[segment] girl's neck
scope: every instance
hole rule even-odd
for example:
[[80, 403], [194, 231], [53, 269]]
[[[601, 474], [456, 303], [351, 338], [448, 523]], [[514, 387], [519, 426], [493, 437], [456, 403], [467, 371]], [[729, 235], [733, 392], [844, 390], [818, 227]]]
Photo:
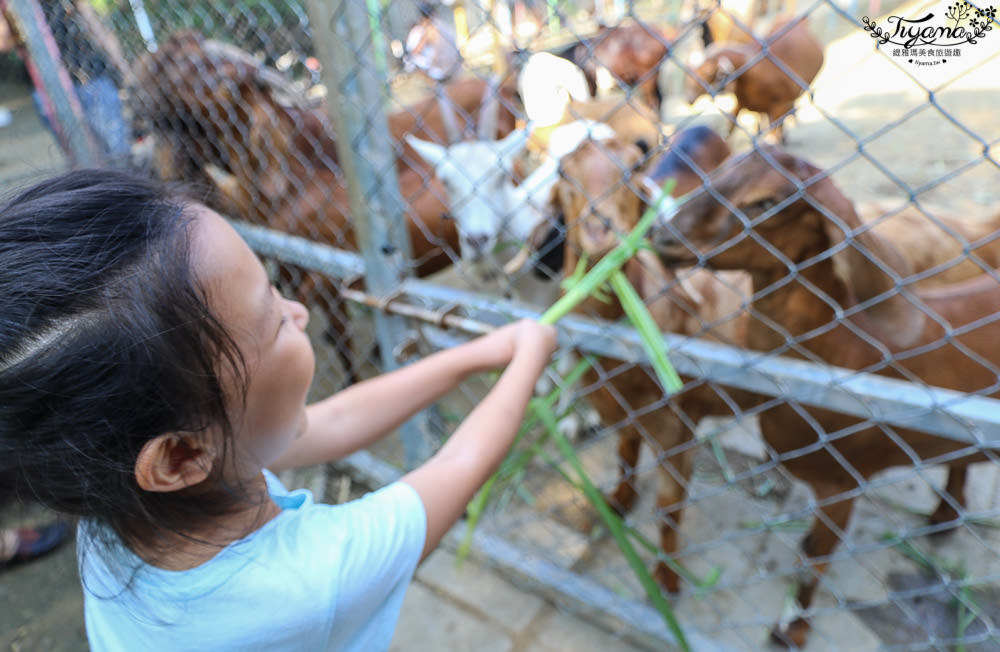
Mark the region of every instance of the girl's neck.
[[265, 478], [261, 475], [246, 485], [246, 498], [229, 513], [216, 517], [210, 526], [202, 531], [164, 532], [158, 534], [158, 539], [152, 546], [140, 545], [133, 551], [146, 563], [165, 570], [180, 571], [195, 568], [212, 559], [226, 546], [258, 530], [278, 515], [282, 510], [268, 494]]

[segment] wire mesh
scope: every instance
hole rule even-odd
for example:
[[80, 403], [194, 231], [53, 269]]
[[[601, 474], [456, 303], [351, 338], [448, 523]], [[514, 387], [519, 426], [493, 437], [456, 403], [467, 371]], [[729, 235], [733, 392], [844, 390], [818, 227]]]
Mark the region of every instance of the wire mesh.
[[[337, 38], [336, 24], [313, 24], [308, 3], [271, 0], [226, 3], [135, 1], [99, 5], [128, 56], [132, 74], [121, 87], [137, 145], [133, 163], [162, 178], [200, 184], [206, 203], [238, 220], [283, 287], [310, 305], [318, 363], [317, 397], [453, 341], [442, 325], [468, 332], [543, 309], [560, 294], [559, 282], [602, 256], [670, 176], [687, 198], [625, 270], [662, 328], [686, 387], [665, 397], [611, 294], [589, 300], [563, 328], [563, 349], [544, 380], [564, 390], [558, 427], [571, 436], [590, 476], [621, 512], [652, 569], [674, 595], [674, 612], [695, 641], [725, 649], [760, 650], [770, 637], [807, 650], [1000, 650], [997, 427], [996, 268], [1000, 262], [995, 210], [999, 35], [991, 7], [939, 2], [567, 2], [343, 3], [343, 12], [359, 11], [368, 32], [350, 35], [356, 62], [332, 77], [321, 39]], [[480, 541], [493, 541], [493, 561], [568, 610], [594, 611], [602, 599], [614, 617], [594, 619], [652, 647], [668, 637], [650, 623], [641, 587], [550, 445], [503, 481], [476, 529]], [[357, 254], [363, 247], [353, 227], [382, 212], [351, 209], [348, 182], [362, 164], [374, 167], [361, 197], [377, 197], [380, 179], [395, 178], [409, 246], [396, 290], [365, 294], [365, 259], [345, 254], [298, 255], [288, 242], [253, 229], [257, 225]], [[438, 404], [428, 423], [436, 446], [488, 389], [481, 378], [468, 383]], [[392, 155], [337, 138], [345, 114], [362, 116], [351, 133], [386, 128]], [[398, 439], [370, 451], [380, 469], [413, 465]], [[410, 326], [400, 341], [376, 335], [374, 313], [404, 314]], [[563, 377], [581, 354], [597, 355], [593, 367], [572, 385]], [[375, 98], [351, 92], [362, 72], [383, 82]], [[368, 244], [378, 255], [398, 256], [392, 237]], [[539, 559], [546, 564], [548, 585], [523, 570]], [[956, 45], [959, 26], [974, 37]]]

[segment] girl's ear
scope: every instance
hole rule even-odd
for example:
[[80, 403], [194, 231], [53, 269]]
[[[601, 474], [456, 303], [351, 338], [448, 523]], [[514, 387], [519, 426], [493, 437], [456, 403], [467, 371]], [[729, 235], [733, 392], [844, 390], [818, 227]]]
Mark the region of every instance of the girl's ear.
[[212, 469], [217, 452], [214, 446], [207, 445], [192, 434], [167, 433], [156, 437], [145, 444], [138, 455], [134, 470], [137, 483], [142, 490], [153, 492], [172, 492], [199, 484], [208, 477]]

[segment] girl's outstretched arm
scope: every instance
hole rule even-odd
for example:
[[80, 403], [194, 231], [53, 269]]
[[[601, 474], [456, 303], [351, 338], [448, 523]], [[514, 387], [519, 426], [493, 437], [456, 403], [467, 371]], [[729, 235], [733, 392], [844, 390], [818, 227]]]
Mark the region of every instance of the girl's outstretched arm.
[[554, 351], [556, 341], [554, 328], [531, 322], [521, 322], [515, 336], [515, 351], [510, 364], [490, 391], [447, 440], [442, 448], [424, 464], [403, 477], [401, 481], [413, 486], [424, 503], [427, 519], [427, 531], [422, 557], [429, 554], [458, 519], [475, 493], [500, 464], [518, 432], [525, 410], [534, 390], [535, 383]]
[[[467, 376], [503, 367], [514, 359], [524, 333], [536, 333], [535, 338], [555, 340], [554, 329], [525, 320], [504, 326], [491, 333], [450, 349], [441, 351], [394, 371], [363, 381], [308, 407], [308, 426], [305, 434], [293, 443], [280, 458], [267, 466], [274, 471], [323, 463], [344, 457], [371, 444], [395, 429], [415, 414], [457, 387]], [[540, 374], [552, 350], [548, 350], [534, 378]]]

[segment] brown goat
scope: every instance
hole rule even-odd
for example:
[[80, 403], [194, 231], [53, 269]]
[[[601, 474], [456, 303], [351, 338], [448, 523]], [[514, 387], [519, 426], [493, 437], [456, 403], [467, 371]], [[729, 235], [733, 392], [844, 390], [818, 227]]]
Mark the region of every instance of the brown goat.
[[563, 48], [557, 55], [576, 63], [584, 72], [591, 94], [595, 96], [597, 88], [596, 76], [598, 67], [606, 69], [618, 85], [624, 86], [624, 90], [637, 89], [639, 97], [658, 113], [662, 103], [662, 96], [658, 83], [660, 67], [669, 52], [670, 45], [676, 36], [672, 29], [667, 29], [636, 21], [628, 24], [602, 27], [595, 35]]
[[[219, 192], [211, 202], [223, 212], [342, 248], [357, 249], [341, 174], [336, 162], [335, 137], [321, 110], [297, 98], [293, 89], [239, 49], [207, 40], [192, 32], [183, 32], [164, 41], [157, 53], [144, 56], [137, 69], [138, 84], [134, 97], [136, 115], [148, 122], [159, 145], [157, 173], [163, 178], [189, 180], [203, 178], [214, 184]], [[420, 167], [402, 166], [399, 181], [416, 272], [423, 276], [448, 266], [457, 256], [457, 234], [442, 198], [447, 195], [415, 154]], [[345, 313], [343, 302], [329, 280], [313, 277], [295, 287], [302, 300], [323, 300], [334, 321], [332, 333], [352, 380], [346, 325], [335, 318]], [[389, 121], [395, 131], [429, 134], [427, 130], [437, 128], [434, 119], [437, 101]]]
[[[146, 55], [137, 63], [133, 110], [139, 120], [149, 123], [157, 137], [165, 141], [161, 147], [160, 176], [173, 179], [196, 179], [206, 161], [229, 170], [229, 143], [245, 139], [250, 108], [239, 104], [240, 95], [253, 94], [280, 108], [281, 118], [290, 132], [283, 140], [295, 156], [308, 158], [314, 164], [337, 164], [336, 138], [323, 105], [306, 99], [276, 71], [263, 66], [247, 53], [231, 45], [208, 39], [193, 30], [183, 30], [168, 37], [156, 53]], [[405, 142], [406, 134], [437, 142], [446, 140], [448, 118], [437, 98], [428, 98], [387, 115], [388, 128], [399, 154], [398, 167], [425, 169], [426, 164]], [[444, 87], [444, 96], [460, 131], [474, 133], [484, 99], [492, 92], [487, 83], [478, 79], [457, 80]], [[500, 138], [515, 128], [516, 91], [507, 82], [495, 90], [498, 96], [497, 129]], [[238, 154], [252, 163], [259, 152], [243, 151]]]
[[[700, 253], [713, 268], [749, 271], [756, 297], [747, 337], [751, 349], [820, 359], [834, 366], [872, 371], [899, 378], [921, 378], [930, 384], [965, 392], [997, 393], [997, 367], [1000, 363], [1000, 329], [995, 308], [1000, 304], [1000, 284], [994, 274], [982, 274], [961, 283], [911, 291], [915, 303], [895, 292], [896, 277], [907, 278], [912, 266], [902, 253], [872, 229], [866, 229], [851, 204], [820, 170], [778, 148], [768, 148], [728, 160], [713, 176], [712, 188], [753, 223], [754, 237], [744, 237], [744, 222], [706, 192], [683, 204], [667, 228], [657, 229], [653, 235], [654, 247], [667, 265], [687, 265]], [[913, 455], [923, 460], [949, 456], [948, 493], [930, 519], [936, 525], [955, 525], [960, 512], [953, 505], [965, 506], [964, 483], [968, 464], [984, 458], [972, 446], [913, 430], [892, 428], [905, 447], [879, 427], [860, 427], [861, 419], [824, 409], [780, 404], [760, 412], [761, 433], [791, 473], [811, 486], [822, 511], [802, 545], [813, 571], [812, 579], [799, 585], [798, 604], [808, 609], [832, 551], [847, 528], [859, 482], [888, 467], [913, 464]], [[803, 646], [809, 623], [800, 617], [788, 627], [772, 632], [776, 640]], [[819, 449], [793, 455], [789, 454], [816, 445], [816, 427], [831, 435], [846, 433]], [[821, 254], [844, 244], [846, 248], [830, 258]], [[674, 235], [679, 233], [697, 252], [690, 251]], [[789, 264], [796, 265], [792, 282], [788, 282]], [[956, 330], [947, 338], [943, 322]], [[874, 260], [895, 271], [890, 276]], [[842, 309], [846, 317], [838, 321], [837, 312]], [[860, 302], [873, 302], [861, 310]]]
[[[621, 515], [632, 509], [638, 496], [634, 481], [642, 440], [652, 448], [658, 463], [656, 510], [663, 521], [660, 528], [660, 547], [668, 557], [677, 551], [677, 537], [694, 453], [693, 432], [677, 414], [686, 414], [694, 424], [705, 414], [733, 414], [724, 401], [708, 385], [691, 385], [671, 399], [677, 411], [664, 401], [663, 390], [647, 368], [603, 357], [599, 359], [600, 373], [592, 368], [585, 374], [584, 383], [600, 387], [586, 397], [606, 426], [618, 429], [619, 478], [617, 486], [607, 500]], [[621, 139], [587, 141], [562, 160], [562, 176], [553, 191], [553, 206], [566, 218], [564, 272], [570, 276], [584, 255], [591, 266], [616, 245], [620, 236], [633, 230], [643, 210], [642, 200], [624, 181], [624, 172], [634, 168], [645, 158], [639, 148]], [[714, 339], [737, 345], [744, 343], [745, 318], [737, 315], [749, 285], [745, 274], [712, 274], [703, 270], [670, 273], [648, 252], [642, 252], [625, 265], [624, 271], [662, 330]], [[588, 299], [575, 312], [613, 321], [625, 316], [620, 303]], [[679, 577], [662, 561], [655, 570], [657, 581], [670, 592], [679, 592]], [[707, 322], [715, 324], [710, 330], [702, 326]]]
[[692, 70], [685, 83], [687, 100], [692, 103], [703, 94], [714, 94], [731, 86], [736, 99], [736, 106], [730, 123], [729, 136], [733, 133], [739, 113], [744, 109], [766, 115], [769, 122], [768, 129], [773, 130], [778, 140], [784, 143], [783, 119], [793, 110], [795, 101], [806, 91], [822, 66], [824, 57], [822, 46], [810, 30], [805, 16], [777, 21], [762, 41], [767, 47], [767, 53], [762, 55], [762, 43], [714, 43], [706, 49], [700, 62], [696, 58], [688, 65]]

